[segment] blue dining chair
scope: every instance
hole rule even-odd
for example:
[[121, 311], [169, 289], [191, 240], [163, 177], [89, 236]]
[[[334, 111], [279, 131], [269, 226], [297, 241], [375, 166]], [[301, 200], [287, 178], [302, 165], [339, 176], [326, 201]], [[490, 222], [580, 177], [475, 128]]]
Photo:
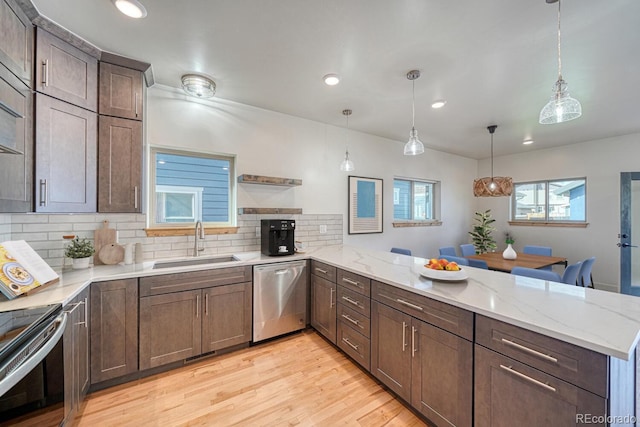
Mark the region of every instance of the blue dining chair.
[[411, 256], [412, 254], [411, 250], [402, 248], [392, 247], [390, 251], [391, 252], [393, 253], [406, 255]]
[[469, 259], [451, 255], [443, 256], [441, 254], [441, 258], [443, 258], [450, 262], [455, 262], [459, 265], [469, 266], [470, 265], [469, 261], [471, 261]]
[[[551, 247], [531, 245], [525, 245], [523, 248], [523, 253], [528, 254], [548, 256], [552, 256], [552, 249]], [[548, 266], [539, 269], [542, 270], [552, 271], [552, 266]]]
[[472, 244], [461, 244], [460, 247], [462, 256], [464, 257], [477, 254], [476, 253], [475, 246]]
[[583, 262], [581, 261], [566, 267], [561, 279], [563, 283], [571, 285], [577, 285], [578, 276], [582, 266]]
[[488, 266], [485, 260], [479, 260], [470, 258], [466, 258], [468, 262], [470, 267], [480, 268], [484, 269], [488, 269]]
[[593, 284], [592, 275], [592, 268], [596, 258], [594, 256], [583, 261], [577, 280], [579, 286], [594, 288]]
[[513, 267], [511, 271], [512, 275], [522, 276], [557, 282], [562, 282], [561, 277], [558, 273], [552, 271], [522, 267]]
[[440, 247], [439, 250], [439, 255], [442, 256], [446, 257], [447, 256], [457, 256], [456, 250], [455, 247], [451, 246], [447, 246], [449, 247]]

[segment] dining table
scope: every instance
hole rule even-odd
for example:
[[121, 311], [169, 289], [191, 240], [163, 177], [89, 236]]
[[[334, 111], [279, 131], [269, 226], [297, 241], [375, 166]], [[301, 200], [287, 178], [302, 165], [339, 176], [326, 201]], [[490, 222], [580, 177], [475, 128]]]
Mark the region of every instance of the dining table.
[[466, 256], [465, 258], [481, 260], [486, 262], [489, 269], [492, 270], [506, 272], [511, 272], [513, 267], [524, 267], [537, 269], [557, 264], [561, 264], [567, 267], [567, 259], [563, 257], [538, 255], [530, 254], [518, 253], [516, 259], [504, 259], [502, 253], [503, 252], [489, 252], [485, 253]]

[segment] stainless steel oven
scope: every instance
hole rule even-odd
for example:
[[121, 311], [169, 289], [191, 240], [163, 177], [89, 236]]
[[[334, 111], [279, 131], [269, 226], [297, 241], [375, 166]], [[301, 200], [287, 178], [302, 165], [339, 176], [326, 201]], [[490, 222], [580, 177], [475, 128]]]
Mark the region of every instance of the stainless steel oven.
[[[63, 312], [60, 304], [4, 312], [0, 312], [0, 423], [5, 423], [18, 417], [24, 417], [41, 408], [64, 402], [64, 381], [63, 376], [62, 337], [67, 321], [67, 314]], [[60, 411], [60, 424], [63, 420], [64, 412]]]

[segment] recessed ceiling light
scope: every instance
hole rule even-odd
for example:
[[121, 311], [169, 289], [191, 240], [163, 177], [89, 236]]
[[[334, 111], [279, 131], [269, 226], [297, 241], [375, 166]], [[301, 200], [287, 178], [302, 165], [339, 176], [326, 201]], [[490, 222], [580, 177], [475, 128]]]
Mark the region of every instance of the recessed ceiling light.
[[332, 86], [337, 85], [340, 81], [340, 77], [336, 74], [328, 74], [323, 77], [323, 79], [326, 85]]
[[112, 0], [112, 1], [119, 11], [128, 16], [136, 19], [143, 18], [147, 16], [147, 12], [145, 8], [139, 1], [135, 0]]
[[443, 107], [446, 103], [446, 101], [444, 100], [436, 100], [438, 101], [434, 101], [431, 106], [434, 109], [438, 109]]
[[534, 143], [534, 140], [530, 139], [528, 139], [523, 141], [523, 145], [529, 145]]

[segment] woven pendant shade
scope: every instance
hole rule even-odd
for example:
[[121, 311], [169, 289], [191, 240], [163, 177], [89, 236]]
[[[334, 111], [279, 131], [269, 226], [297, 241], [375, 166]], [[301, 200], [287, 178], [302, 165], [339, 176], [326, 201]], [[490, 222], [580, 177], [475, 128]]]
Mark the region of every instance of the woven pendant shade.
[[[501, 177], [496, 176], [492, 177], [485, 177], [474, 180], [473, 185], [473, 192], [475, 197], [490, 197], [511, 196], [513, 189], [513, 182], [511, 177]], [[492, 186], [492, 181], [494, 185]]]

